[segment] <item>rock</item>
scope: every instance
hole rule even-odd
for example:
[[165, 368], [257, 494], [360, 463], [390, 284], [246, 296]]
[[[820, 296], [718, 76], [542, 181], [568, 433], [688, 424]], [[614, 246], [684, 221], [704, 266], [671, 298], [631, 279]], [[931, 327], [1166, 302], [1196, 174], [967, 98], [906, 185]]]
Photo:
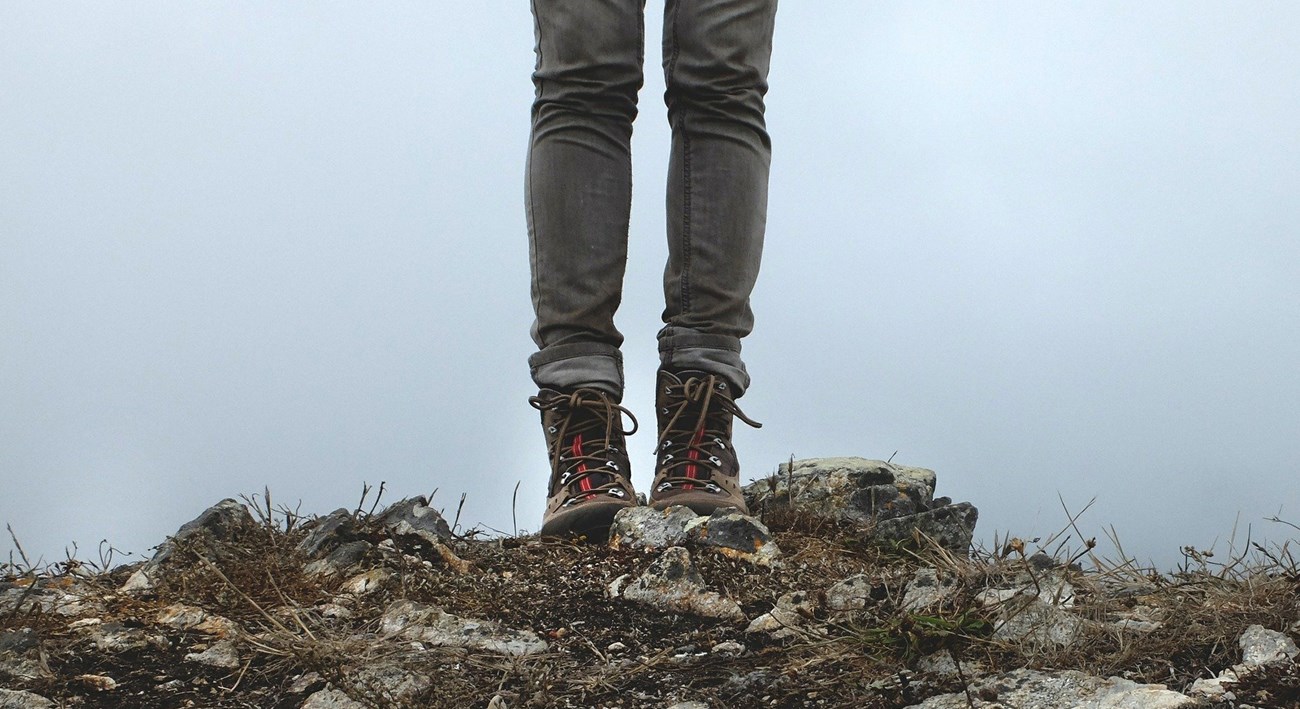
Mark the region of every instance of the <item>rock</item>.
[[798, 460], [781, 464], [776, 474], [770, 478], [757, 480], [743, 489], [751, 510], [791, 505], [831, 518], [845, 521], [872, 522], [928, 510], [933, 499], [936, 479], [933, 471], [855, 457]]
[[0, 688], [0, 709], [55, 709], [56, 705], [51, 701], [40, 695], [29, 692]]
[[1248, 665], [1259, 666], [1284, 663], [1295, 659], [1300, 652], [1295, 642], [1282, 633], [1266, 629], [1260, 625], [1250, 625], [1238, 640], [1242, 651], [1242, 663]]
[[39, 646], [39, 638], [32, 628], [25, 627], [14, 630], [0, 631], [0, 655], [7, 653], [22, 654], [35, 649]]
[[931, 567], [923, 567], [918, 569], [906, 588], [902, 604], [904, 610], [914, 613], [934, 608], [951, 598], [957, 589], [956, 581], [950, 577], [939, 578], [937, 570]]
[[953, 709], [1011, 707], [1018, 709], [1190, 709], [1198, 704], [1184, 694], [1169, 690], [1163, 685], [1143, 685], [1117, 677], [1106, 679], [1071, 670], [1051, 672], [1023, 669], [1018, 669], [1004, 674], [981, 678], [972, 683], [969, 691], [975, 702], [969, 703], [965, 692], [934, 696], [909, 709]]
[[101, 652], [117, 653], [141, 650], [151, 647], [161, 650], [167, 649], [170, 644], [165, 637], [153, 633], [149, 633], [140, 628], [129, 627], [117, 622], [99, 624], [91, 627], [89, 639]]
[[627, 651], [627, 645], [620, 641], [616, 641], [607, 645], [606, 651], [611, 654], [619, 654]]
[[482, 650], [506, 655], [521, 656], [544, 652], [549, 646], [533, 632], [506, 628], [493, 621], [460, 618], [433, 606], [403, 600], [391, 604], [385, 611], [381, 619], [381, 632], [434, 646], [459, 647]]
[[873, 529], [873, 538], [884, 544], [912, 542], [915, 530], [932, 539], [944, 548], [966, 554], [969, 550], [979, 512], [972, 504], [963, 502], [909, 515], [884, 519], [878, 522]]
[[347, 694], [340, 690], [333, 688], [325, 688], [314, 693], [305, 700], [300, 709], [369, 709], [367, 706], [350, 698]]
[[396, 663], [382, 663], [364, 666], [349, 674], [347, 678], [348, 686], [372, 702], [379, 702], [381, 706], [427, 706], [426, 702], [419, 701], [432, 685], [432, 681], [427, 675], [412, 673]]
[[230, 640], [221, 640], [203, 651], [196, 653], [189, 653], [184, 656], [184, 660], [188, 662], [194, 662], [210, 666], [229, 669], [235, 669], [240, 667], [242, 663], [234, 642]]
[[77, 676], [73, 679], [88, 686], [92, 689], [99, 692], [114, 690], [118, 685], [117, 681], [111, 677], [106, 675], [92, 674], [82, 674]]
[[616, 549], [623, 546], [658, 549], [684, 545], [688, 538], [687, 527], [701, 518], [686, 506], [672, 506], [662, 511], [647, 506], [635, 506], [622, 509], [616, 514], [610, 530], [610, 545]]
[[727, 657], [738, 657], [742, 655], [746, 652], [746, 647], [741, 643], [734, 641], [725, 641], [714, 645], [710, 650], [711, 654], [719, 655]]
[[682, 701], [667, 706], [666, 709], [709, 709], [709, 705], [707, 703], [699, 701]]
[[630, 547], [660, 549], [676, 546], [711, 547], [730, 557], [768, 566], [775, 564], [780, 552], [769, 530], [758, 519], [727, 509], [718, 510], [707, 516], [697, 515], [686, 506], [671, 506], [662, 511], [649, 507], [630, 507], [619, 511], [611, 528], [610, 543], [613, 548]]
[[1003, 618], [995, 624], [993, 638], [1007, 642], [1030, 643], [1042, 647], [1056, 646], [1063, 647], [1071, 645], [1080, 635], [1084, 627], [1082, 619], [1037, 597], [1028, 597], [1008, 602], [1002, 606]]
[[180, 604], [174, 604], [161, 610], [155, 618], [157, 624], [175, 628], [181, 630], [191, 630], [221, 638], [228, 638], [238, 633], [238, 626], [232, 621], [220, 615], [210, 614], [201, 608]]
[[359, 540], [340, 544], [324, 558], [310, 562], [304, 566], [304, 571], [309, 574], [324, 576], [340, 575], [356, 567], [373, 547], [369, 542]]
[[340, 587], [340, 592], [357, 596], [363, 596], [382, 589], [386, 584], [394, 578], [393, 573], [384, 567], [379, 567], [354, 576], [343, 583]]
[[826, 607], [832, 611], [847, 611], [864, 609], [870, 597], [872, 585], [868, 577], [862, 573], [843, 580], [833, 585], [826, 593]]
[[691, 539], [702, 545], [716, 548], [725, 555], [768, 567], [774, 565], [780, 553], [771, 533], [763, 523], [752, 517], [724, 509], [715, 511], [703, 523], [690, 528]]
[[448, 524], [439, 512], [429, 507], [425, 497], [419, 496], [393, 503], [378, 516], [377, 523], [399, 535], [413, 534], [435, 543], [451, 541], [454, 537]]
[[179, 543], [197, 543], [206, 547], [208, 552], [215, 552], [215, 542], [235, 543], [258, 527], [243, 504], [231, 498], [227, 498], [206, 510], [193, 520], [181, 526], [174, 535], [160, 545], [156, 553], [127, 580], [121, 588], [122, 592], [139, 593], [151, 590], [158, 574], [163, 573], [166, 566], [170, 561]]
[[754, 619], [746, 629], [746, 633], [769, 632], [775, 639], [801, 635], [800, 628], [805, 625], [819, 607], [815, 595], [800, 591], [785, 594], [780, 597], [772, 610]]
[[688, 551], [682, 547], [670, 547], [640, 576], [623, 589], [611, 585], [611, 595], [665, 610], [702, 616], [735, 620], [743, 620], [745, 616], [736, 602], [713, 591], [707, 591], [702, 578], [692, 563]]
[[340, 545], [355, 540], [356, 531], [354, 518], [346, 509], [340, 508], [326, 516], [312, 521], [311, 529], [298, 545], [298, 549], [310, 558], [317, 558], [330, 552]]
[[286, 692], [290, 694], [303, 694], [325, 682], [319, 673], [312, 671], [299, 676], [286, 688]]

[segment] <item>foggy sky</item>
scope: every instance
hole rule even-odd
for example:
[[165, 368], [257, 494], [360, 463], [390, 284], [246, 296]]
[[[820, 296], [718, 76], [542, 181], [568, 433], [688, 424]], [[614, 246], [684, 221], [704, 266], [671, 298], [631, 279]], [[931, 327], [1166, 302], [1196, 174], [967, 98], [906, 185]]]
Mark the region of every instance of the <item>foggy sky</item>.
[[[276, 500], [315, 514], [355, 505], [363, 482], [387, 481], [386, 500], [432, 492], [450, 514], [465, 491], [462, 526], [536, 530], [544, 504], [547, 463], [524, 359], [533, 351], [522, 189], [533, 62], [532, 20], [523, 2], [472, 3], [7, 3], [0, 7], [0, 513], [31, 555], [56, 560], [74, 540], [88, 557], [101, 539], [140, 554], [218, 499], [270, 488]], [[981, 511], [978, 535], [1049, 536], [1095, 497], [1079, 529], [1097, 537], [1112, 526], [1129, 554], [1169, 567], [1184, 544], [1224, 551], [1230, 532], [1281, 543], [1294, 530], [1265, 520], [1273, 514], [1299, 524], [1300, 303], [1300, 9], [1291, 3], [784, 2], [780, 5], [767, 111], [774, 149], [767, 244], [745, 356], [755, 383], [740, 404], [765, 427], [736, 434], [746, 478], [765, 475], [791, 456], [859, 455], [936, 469], [940, 494], [973, 502]], [[647, 73], [634, 140], [634, 213], [623, 309], [629, 405], [645, 427], [631, 442], [636, 486], [645, 491], [652, 475], [654, 335], [660, 325], [667, 142], [658, 54], [661, 4], [647, 6]]]

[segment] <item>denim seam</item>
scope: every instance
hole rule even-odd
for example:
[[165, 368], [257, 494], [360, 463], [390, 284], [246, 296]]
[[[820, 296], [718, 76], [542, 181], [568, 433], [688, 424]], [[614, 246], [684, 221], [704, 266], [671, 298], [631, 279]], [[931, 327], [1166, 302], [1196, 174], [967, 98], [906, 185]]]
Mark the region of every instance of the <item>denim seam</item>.
[[[691, 309], [691, 295], [690, 288], [692, 236], [691, 231], [692, 194], [691, 183], [692, 170], [691, 161], [691, 143], [686, 123], [686, 112], [679, 109], [682, 97], [678, 95], [676, 99], [679, 103], [677, 129], [681, 137], [683, 155], [682, 230], [680, 242], [681, 254], [681, 268], [679, 288], [680, 309], [679, 315], [688, 314]], [[680, 54], [680, 41], [678, 31], [681, 2], [674, 4], [672, 27], [673, 54], [669, 69], [669, 90], [672, 91]]]
[[[536, 229], [536, 219], [534, 201], [531, 187], [532, 175], [532, 147], [536, 142], [537, 108], [535, 103], [532, 112], [529, 141], [530, 148], [526, 168], [528, 172], [526, 179], [530, 183], [527, 198], [528, 219], [530, 228], [529, 239], [530, 262], [532, 277], [531, 289], [536, 301], [535, 307], [538, 319], [544, 311], [543, 298], [545, 289], [541, 288], [535, 275], [539, 272], [539, 264]], [[541, 19], [537, 9], [536, 0], [529, 0], [533, 16], [536, 35], [535, 100], [540, 101], [544, 93], [544, 80], [539, 75], [543, 61], [543, 48]], [[541, 328], [538, 328], [538, 340], [542, 339]]]

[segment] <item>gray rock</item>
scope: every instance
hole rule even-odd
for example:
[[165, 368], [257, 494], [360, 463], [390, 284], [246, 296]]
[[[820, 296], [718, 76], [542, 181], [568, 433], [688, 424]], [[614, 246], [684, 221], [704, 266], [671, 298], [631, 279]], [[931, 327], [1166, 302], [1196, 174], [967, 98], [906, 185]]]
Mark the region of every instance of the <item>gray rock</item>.
[[435, 646], [460, 647], [516, 656], [530, 655], [546, 651], [548, 645], [531, 631], [506, 628], [495, 621], [460, 618], [433, 606], [402, 600], [391, 604], [385, 611], [381, 619], [381, 632], [408, 640]]
[[57, 706], [51, 701], [40, 695], [30, 692], [0, 688], [0, 709], [53, 709]]
[[413, 534], [436, 543], [451, 541], [454, 537], [448, 524], [439, 512], [429, 507], [425, 497], [418, 496], [397, 502], [385, 509], [378, 517], [378, 523], [398, 534]]
[[1071, 645], [1078, 639], [1084, 628], [1083, 620], [1071, 613], [1036, 597], [1020, 597], [1001, 606], [1003, 617], [994, 625], [994, 639], [1010, 642], [1029, 643], [1039, 647], [1063, 647]]
[[781, 464], [776, 474], [770, 478], [757, 480], [743, 489], [751, 510], [790, 504], [835, 519], [859, 522], [873, 522], [911, 514], [930, 509], [936, 482], [934, 471], [856, 457], [799, 460]]
[[633, 506], [620, 510], [616, 515], [610, 531], [610, 545], [616, 548], [623, 546], [658, 549], [684, 545], [688, 538], [688, 526], [702, 519], [686, 506], [672, 506], [662, 511], [647, 506]]
[[847, 611], [864, 609], [870, 597], [872, 586], [869, 578], [864, 574], [859, 574], [843, 580], [833, 585], [826, 593], [826, 607], [832, 611]]
[[699, 701], [685, 701], [681, 702], [677, 702], [666, 706], [665, 709], [709, 709], [709, 705], [707, 703]]
[[238, 626], [232, 621], [222, 616], [209, 613], [201, 608], [182, 604], [174, 604], [161, 610], [154, 619], [157, 624], [184, 630], [191, 630], [223, 638], [231, 637], [238, 632]]
[[957, 589], [956, 581], [949, 576], [940, 578], [936, 569], [929, 567], [922, 567], [917, 570], [912, 579], [907, 585], [902, 603], [903, 609], [909, 612], [918, 612], [936, 607], [951, 598]]
[[707, 516], [699, 516], [685, 506], [671, 506], [662, 511], [649, 507], [630, 507], [619, 511], [611, 528], [611, 546], [618, 548], [624, 546], [658, 549], [680, 546], [715, 548], [725, 555], [762, 565], [774, 565], [781, 554], [769, 530], [757, 519], [728, 509], [718, 510]]
[[1260, 625], [1250, 625], [1238, 640], [1242, 651], [1242, 664], [1259, 666], [1284, 663], [1295, 659], [1300, 652], [1295, 642], [1283, 633], [1266, 629]]
[[340, 575], [356, 567], [373, 547], [369, 542], [359, 540], [340, 544], [324, 557], [308, 563], [304, 567], [305, 573], [321, 576]]
[[212, 645], [202, 652], [189, 653], [184, 656], [184, 661], [197, 663], [220, 668], [232, 669], [239, 668], [242, 663], [237, 648], [232, 640], [222, 640]]
[[194, 542], [202, 545], [210, 552], [215, 552], [215, 543], [236, 543], [246, 535], [257, 529], [257, 525], [243, 504], [231, 498], [227, 498], [206, 510], [193, 520], [181, 526], [176, 533], [158, 547], [156, 553], [126, 581], [120, 590], [131, 593], [150, 591], [158, 574], [163, 573], [178, 544]]
[[[1070, 670], [1052, 672], [1018, 669], [1004, 674], [981, 678], [973, 683], [970, 689], [975, 708], [1013, 707], [1017, 709], [1190, 709], [1198, 704], [1186, 695], [1168, 689], [1163, 685], [1143, 685], [1117, 677], [1105, 679]], [[966, 709], [971, 706], [964, 691], [929, 698], [909, 709]]]
[[25, 627], [14, 630], [0, 631], [0, 654], [10, 653], [22, 654], [35, 649], [39, 646], [39, 638], [33, 629]]
[[770, 532], [763, 523], [752, 517], [724, 509], [715, 511], [701, 524], [694, 526], [689, 530], [692, 539], [702, 545], [716, 548], [725, 555], [766, 566], [774, 565], [781, 553]]
[[396, 663], [381, 663], [377, 665], [361, 667], [347, 676], [348, 686], [372, 702], [380, 706], [425, 706], [427, 702], [418, 702], [432, 685], [432, 681], [428, 676], [411, 672]]
[[89, 626], [89, 639], [101, 652], [116, 653], [146, 649], [152, 647], [161, 650], [167, 649], [170, 643], [164, 636], [148, 632], [141, 628], [129, 627], [117, 622], [113, 622]]
[[337, 688], [326, 688], [313, 693], [305, 700], [300, 709], [370, 709], [367, 706], [350, 698], [347, 694]]
[[913, 540], [915, 530], [932, 539], [942, 547], [964, 554], [969, 551], [978, 517], [978, 511], [972, 504], [963, 502], [909, 515], [881, 520], [874, 526], [873, 537], [881, 543], [907, 543]]
[[618, 581], [611, 585], [611, 595], [665, 610], [702, 616], [735, 620], [744, 620], [744, 614], [736, 602], [715, 592], [706, 590], [703, 579], [692, 563], [688, 551], [682, 547], [670, 547], [640, 576], [623, 589]]
[[715, 644], [710, 650], [710, 654], [720, 655], [728, 657], [738, 657], [742, 655], [746, 652], [746, 647], [741, 643], [734, 641], [725, 641]]
[[745, 630], [749, 633], [763, 632], [770, 633], [775, 639], [802, 635], [801, 628], [806, 625], [819, 606], [816, 596], [802, 591], [783, 594], [778, 600], [772, 610], [754, 619]]
[[298, 549], [311, 558], [317, 558], [330, 552], [340, 545], [354, 540], [356, 532], [353, 516], [346, 509], [340, 508], [326, 516], [313, 521], [310, 531], [298, 545]]

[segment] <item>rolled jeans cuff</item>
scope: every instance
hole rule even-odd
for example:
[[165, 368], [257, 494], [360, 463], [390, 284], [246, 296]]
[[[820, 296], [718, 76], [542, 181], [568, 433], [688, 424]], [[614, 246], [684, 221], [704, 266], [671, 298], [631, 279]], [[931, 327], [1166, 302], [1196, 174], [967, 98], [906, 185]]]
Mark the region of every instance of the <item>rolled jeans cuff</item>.
[[624, 385], [622, 356], [619, 348], [603, 343], [573, 343], [551, 346], [530, 356], [528, 362], [534, 383], [541, 389], [550, 389], [560, 391], [570, 391], [577, 388], [586, 387], [602, 390], [614, 397], [616, 401], [621, 401]]
[[661, 366], [670, 372], [699, 371], [724, 377], [732, 388], [733, 396], [740, 397], [750, 384], [750, 378], [741, 357], [741, 347], [739, 338], [723, 335], [699, 333], [669, 326], [661, 330], [658, 337]]

